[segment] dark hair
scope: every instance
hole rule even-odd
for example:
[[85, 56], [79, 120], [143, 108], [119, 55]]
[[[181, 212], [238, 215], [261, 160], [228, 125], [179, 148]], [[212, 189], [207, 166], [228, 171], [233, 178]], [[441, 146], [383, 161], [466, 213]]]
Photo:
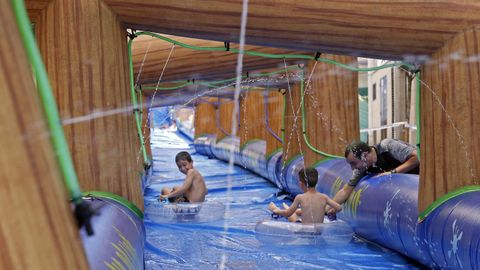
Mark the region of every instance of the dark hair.
[[193, 161], [189, 153], [185, 151], [182, 151], [178, 153], [175, 158], [175, 162], [177, 162], [181, 160], [185, 160], [191, 163], [192, 161], [193, 163]]
[[304, 168], [299, 171], [299, 179], [308, 187], [306, 188], [314, 187], [317, 185], [318, 177], [318, 173], [316, 169], [311, 167], [306, 167], [308, 168]]
[[345, 158], [347, 158], [350, 153], [353, 153], [353, 156], [357, 158], [357, 159], [361, 159], [362, 153], [371, 151], [371, 147], [367, 144], [365, 142], [359, 141], [354, 141], [347, 146], [345, 150]]

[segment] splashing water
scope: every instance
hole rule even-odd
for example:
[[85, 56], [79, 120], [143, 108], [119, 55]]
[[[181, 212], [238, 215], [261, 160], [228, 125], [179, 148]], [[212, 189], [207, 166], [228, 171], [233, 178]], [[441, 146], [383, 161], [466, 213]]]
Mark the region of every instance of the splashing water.
[[[239, 112], [239, 97], [241, 89], [240, 84], [243, 65], [243, 55], [245, 43], [245, 36], [247, 20], [248, 8], [248, 0], [243, 0], [242, 12], [241, 19], [241, 23], [239, 43], [239, 53], [237, 57], [236, 78], [236, 82], [234, 98], [234, 108], [232, 116], [232, 136], [235, 136], [237, 132], [237, 121], [236, 117]], [[228, 228], [228, 224], [227, 220], [229, 216], [230, 208], [231, 195], [232, 183], [232, 175], [234, 172], [234, 151], [233, 146], [230, 150], [228, 177], [227, 178], [227, 202], [225, 207], [224, 222], [224, 230], [222, 240], [222, 245], [225, 249], [228, 243], [227, 238]], [[225, 252], [222, 255], [219, 267], [221, 270], [225, 269], [226, 264], [227, 260], [227, 256]]]
[[[436, 92], [427, 84], [422, 80], [420, 78], [420, 82], [426, 87], [433, 96], [435, 100], [439, 105], [442, 110], [445, 114], [449, 123], [454, 130], [463, 151], [467, 165], [470, 171], [470, 174], [475, 184], [478, 184], [478, 180], [474, 170], [470, 153], [465, 142], [465, 140], [459, 129], [458, 129], [451, 116], [447, 111], [445, 107], [441, 101], [440, 98]], [[419, 125], [419, 123], [416, 124]]]

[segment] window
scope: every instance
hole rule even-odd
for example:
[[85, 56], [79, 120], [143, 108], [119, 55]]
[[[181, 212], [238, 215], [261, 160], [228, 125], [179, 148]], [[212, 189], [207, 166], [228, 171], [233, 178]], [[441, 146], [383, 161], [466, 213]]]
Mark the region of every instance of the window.
[[387, 124], [388, 111], [387, 96], [387, 76], [383, 76], [380, 80], [380, 125], [383, 126]]
[[376, 83], [374, 83], [372, 87], [372, 99], [373, 101], [376, 100]]

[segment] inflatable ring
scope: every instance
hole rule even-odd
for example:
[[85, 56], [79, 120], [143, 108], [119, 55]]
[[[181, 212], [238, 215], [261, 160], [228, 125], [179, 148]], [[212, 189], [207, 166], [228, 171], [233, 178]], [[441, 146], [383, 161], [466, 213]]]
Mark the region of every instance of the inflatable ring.
[[256, 237], [258, 240], [267, 244], [286, 245], [316, 245], [321, 244], [340, 245], [349, 243], [353, 236], [353, 230], [348, 224], [341, 220], [333, 221], [329, 221], [326, 217], [324, 223], [316, 224], [303, 224], [284, 221], [268, 220], [258, 222], [255, 227]]
[[223, 218], [225, 208], [223, 204], [219, 202], [186, 203], [165, 203], [156, 201], [146, 206], [146, 216], [153, 221], [159, 223], [170, 223], [193, 222], [193, 223], [208, 222]]

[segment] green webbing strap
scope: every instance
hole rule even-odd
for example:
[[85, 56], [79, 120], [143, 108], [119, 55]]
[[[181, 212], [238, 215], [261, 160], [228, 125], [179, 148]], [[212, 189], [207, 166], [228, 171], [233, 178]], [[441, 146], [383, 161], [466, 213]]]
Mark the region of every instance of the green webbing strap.
[[48, 126], [51, 133], [51, 139], [63, 177], [71, 198], [77, 204], [82, 203], [82, 193], [79, 186], [77, 177], [65, 137], [54, 96], [53, 96], [47, 73], [42, 61], [39, 50], [32, 32], [31, 25], [25, 7], [23, 0], [12, 0], [12, 5], [22, 41], [25, 48], [34, 73], [41, 102], [42, 103]]

